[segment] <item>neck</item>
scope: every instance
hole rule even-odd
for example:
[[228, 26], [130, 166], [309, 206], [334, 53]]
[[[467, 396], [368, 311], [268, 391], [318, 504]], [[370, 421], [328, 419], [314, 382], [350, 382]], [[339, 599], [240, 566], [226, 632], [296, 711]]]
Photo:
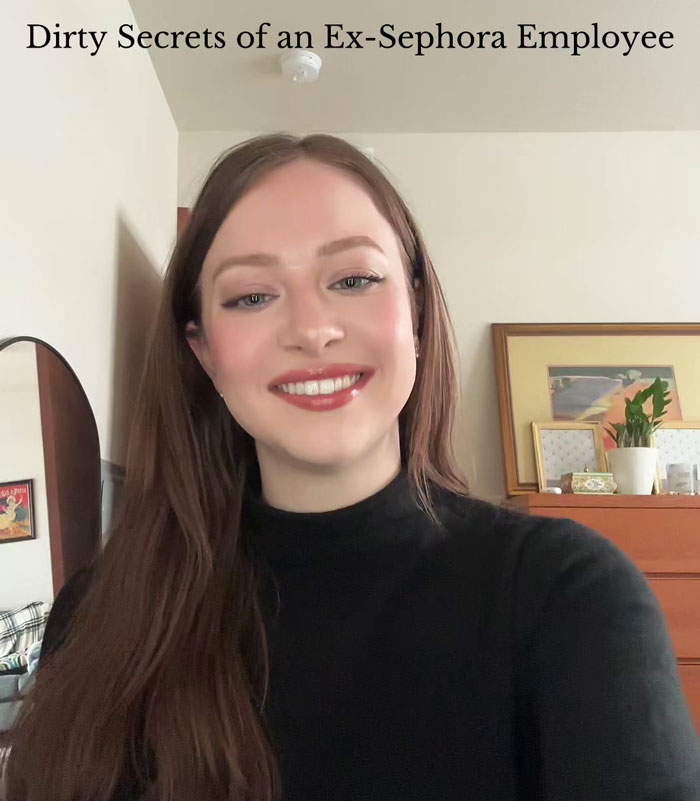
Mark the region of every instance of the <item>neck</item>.
[[277, 509], [301, 513], [331, 511], [353, 505], [377, 492], [389, 484], [398, 474], [402, 468], [398, 426], [385, 437], [370, 452], [355, 460], [332, 465], [304, 462], [270, 450], [256, 441], [256, 449], [260, 473], [262, 497], [266, 503]]

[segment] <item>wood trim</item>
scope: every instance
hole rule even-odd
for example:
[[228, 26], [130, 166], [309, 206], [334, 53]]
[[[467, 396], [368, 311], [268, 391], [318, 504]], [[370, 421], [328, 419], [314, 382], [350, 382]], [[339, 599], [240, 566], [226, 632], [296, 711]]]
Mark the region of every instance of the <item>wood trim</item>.
[[631, 323], [492, 323], [493, 328], [500, 331], [502, 336], [564, 336], [569, 335], [576, 336], [619, 335], [623, 336], [636, 335], [700, 335], [700, 323]]
[[48, 531], [40, 534], [49, 537], [52, 579], [54, 589], [62, 585], [65, 573], [63, 543], [62, 518], [60, 512], [60, 504], [57, 467], [55, 413], [53, 402], [53, 393], [51, 389], [50, 368], [51, 352], [44, 347], [35, 346], [40, 404], [40, 413], [44, 460], [48, 521]]
[[57, 351], [39, 340], [35, 340], [36, 354], [46, 484], [49, 546], [54, 597], [75, 571], [89, 562], [100, 549], [101, 492], [99, 439], [94, 415], [82, 386], [66, 361]]
[[672, 579], [676, 580], [681, 579], [691, 579], [700, 581], [700, 573], [688, 572], [678, 572], [666, 571], [662, 572], [644, 571], [645, 576], [649, 579], [661, 580]]
[[544, 507], [565, 509], [584, 508], [630, 508], [661, 509], [665, 508], [678, 509], [700, 509], [700, 495], [671, 495], [667, 494], [655, 495], [591, 495], [571, 493], [560, 494], [540, 493], [530, 493], [504, 500], [504, 505], [513, 508], [521, 509], [537, 507]]
[[[505, 324], [492, 324], [492, 331], [499, 412], [502, 436], [502, 453], [507, 495], [511, 495], [528, 492], [536, 492], [538, 488], [535, 482], [524, 482], [519, 485], [517, 473], [517, 457], [514, 424], [511, 413], [512, 405], [512, 392], [510, 382], [510, 376], [507, 345], [507, 335], [509, 331], [509, 326]], [[508, 458], [510, 453], [514, 458]]]

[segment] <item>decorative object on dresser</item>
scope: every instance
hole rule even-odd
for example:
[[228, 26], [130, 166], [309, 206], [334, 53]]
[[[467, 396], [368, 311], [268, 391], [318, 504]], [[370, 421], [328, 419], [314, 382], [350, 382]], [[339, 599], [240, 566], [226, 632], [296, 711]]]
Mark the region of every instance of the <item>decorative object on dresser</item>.
[[573, 472], [582, 472], [586, 470], [605, 471], [606, 465], [602, 434], [602, 426], [598, 423], [581, 423], [562, 421], [552, 422], [532, 422], [532, 428], [539, 489], [562, 487], [562, 475]]
[[585, 471], [582, 473], [567, 473], [562, 476], [562, 490], [567, 493], [586, 494], [614, 494], [617, 487], [612, 473], [606, 472], [591, 472]]
[[653, 436], [658, 451], [659, 467], [659, 476], [662, 492], [672, 491], [668, 484], [667, 467], [675, 463], [688, 463], [695, 466], [695, 477], [697, 481], [700, 467], [700, 421], [672, 421], [664, 420]]
[[[539, 421], [599, 422], [606, 425], [623, 420], [626, 398], [632, 398], [658, 377], [667, 382], [670, 402], [664, 420], [700, 419], [700, 323], [545, 323], [541, 324], [493, 323], [492, 327], [507, 495], [512, 496], [538, 490], [535, 454], [531, 439], [531, 422]], [[604, 432], [604, 447], [611, 448], [614, 441]]]
[[667, 466], [667, 484], [669, 494], [695, 494], [697, 485], [697, 465], [692, 463], [669, 463]]
[[504, 502], [506, 506], [531, 514], [573, 519], [607, 537], [626, 553], [644, 574], [656, 596], [667, 621], [677, 657], [679, 676], [697, 729], [700, 734], [700, 497], [676, 495], [557, 495], [541, 493], [531, 493], [510, 498]]
[[[653, 489], [659, 490], [657, 475], [658, 453], [654, 443], [654, 433], [661, 424], [667, 407], [671, 402], [668, 383], [658, 377], [647, 387], [638, 391], [633, 398], [625, 397], [625, 422], [612, 422], [607, 430], [617, 447], [608, 451], [608, 459], [620, 494], [651, 494]], [[651, 402], [649, 413], [645, 413], [644, 406]]]

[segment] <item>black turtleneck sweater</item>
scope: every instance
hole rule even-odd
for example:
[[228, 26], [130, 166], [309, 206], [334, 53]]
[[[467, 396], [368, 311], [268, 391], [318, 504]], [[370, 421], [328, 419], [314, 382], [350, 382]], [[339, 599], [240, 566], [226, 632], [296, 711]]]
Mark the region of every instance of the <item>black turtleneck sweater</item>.
[[[571, 521], [534, 517], [434, 489], [442, 532], [416, 507], [405, 469], [385, 488], [350, 507], [323, 513], [293, 513], [272, 508], [261, 499], [258, 488], [248, 489], [244, 513], [263, 563], [270, 568], [268, 629], [271, 657], [271, 685], [266, 717], [269, 734], [280, 760], [285, 801], [700, 801], [700, 746], [679, 681], [675, 658], [664, 616], [643, 574], [611, 541]], [[47, 627], [44, 647], [54, 647], [63, 636], [85, 581], [80, 575], [58, 594]]]

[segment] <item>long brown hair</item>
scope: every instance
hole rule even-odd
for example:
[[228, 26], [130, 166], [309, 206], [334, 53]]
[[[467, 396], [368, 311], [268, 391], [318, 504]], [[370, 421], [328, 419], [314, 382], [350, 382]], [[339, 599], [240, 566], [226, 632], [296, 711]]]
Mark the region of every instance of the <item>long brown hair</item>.
[[[253, 441], [230, 414], [187, 344], [186, 325], [201, 322], [197, 284], [203, 260], [220, 225], [239, 198], [267, 172], [300, 158], [310, 158], [351, 173], [361, 183], [395, 231], [402, 248], [420, 353], [415, 387], [399, 417], [401, 451], [417, 501], [428, 516], [438, 523], [429, 483], [466, 496], [468, 487], [454, 457], [453, 433], [458, 395], [454, 334], [440, 286], [413, 216], [380, 167], [349, 143], [329, 135], [296, 136], [281, 134], [253, 138], [228, 150], [214, 164], [195, 203], [188, 226], [175, 247], [165, 277], [160, 308], [148, 347], [128, 448], [125, 483], [119, 512], [63, 648], [45, 658], [10, 736], [8, 783], [10, 801], [92, 801], [112, 798], [121, 776], [136, 776], [152, 789], [143, 797], [169, 801], [273, 801], [281, 792], [277, 761], [265, 731], [264, 709], [268, 680], [268, 652], [259, 596], [259, 583], [242, 514], [246, 482], [257, 466]], [[157, 776], [148, 775], [149, 758]]]

